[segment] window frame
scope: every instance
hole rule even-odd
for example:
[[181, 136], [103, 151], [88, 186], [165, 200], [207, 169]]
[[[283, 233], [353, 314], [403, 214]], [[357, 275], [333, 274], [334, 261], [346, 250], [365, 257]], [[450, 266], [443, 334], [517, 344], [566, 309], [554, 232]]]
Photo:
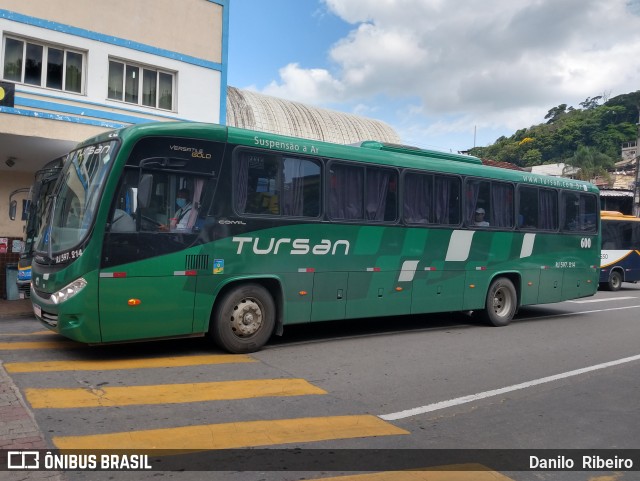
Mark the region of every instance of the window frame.
[[[87, 69], [88, 52], [85, 50], [23, 36], [11, 34], [4, 34], [2, 40], [2, 79], [24, 85], [33, 87], [53, 90], [70, 94], [82, 95], [86, 95]], [[22, 43], [21, 63], [20, 80], [5, 77], [7, 40], [12, 40]], [[27, 68], [27, 50], [30, 45], [42, 48], [41, 62], [40, 67], [40, 83], [26, 82]], [[62, 70], [61, 87], [50, 86], [49, 69], [48, 70], [50, 49], [62, 51]], [[69, 66], [69, 54], [79, 55], [82, 63], [80, 70], [80, 86], [79, 91], [68, 88], [68, 79], [67, 75]]]
[[[339, 159], [326, 159], [325, 187], [325, 212], [327, 220], [336, 223], [353, 223], [365, 225], [395, 225], [399, 223], [401, 218], [400, 203], [401, 198], [400, 193], [400, 180], [402, 172], [399, 168], [392, 166], [380, 164], [373, 164], [365, 162], [357, 162]], [[362, 217], [358, 219], [353, 219], [335, 218], [331, 216], [331, 210], [329, 205], [331, 197], [329, 190], [331, 183], [330, 177], [332, 167], [336, 164], [348, 167], [359, 167], [363, 169], [363, 180], [361, 204], [362, 208]], [[396, 183], [396, 197], [395, 216], [394, 220], [383, 220], [379, 221], [367, 219], [366, 216], [368, 169], [387, 170], [393, 173]]]
[[[292, 152], [273, 151], [242, 146], [238, 146], [232, 153], [231, 196], [231, 204], [232, 212], [239, 217], [262, 219], [292, 219], [296, 220], [303, 219], [310, 222], [322, 220], [324, 215], [324, 177], [325, 164], [320, 157], [304, 155]], [[277, 186], [282, 193], [284, 190], [284, 164], [286, 159], [292, 159], [310, 162], [319, 167], [318, 180], [319, 180], [318, 197], [318, 212], [317, 216], [283, 214], [281, 205], [279, 205], [279, 214], [268, 212], [250, 212], [242, 211], [238, 205], [238, 188], [237, 184], [238, 180], [240, 164], [239, 157], [246, 153], [254, 153], [257, 155], [262, 155], [276, 159], [278, 172], [276, 180]]]
[[[532, 231], [544, 233], [557, 233], [560, 229], [561, 222], [560, 217], [560, 206], [561, 190], [543, 187], [527, 184], [519, 184], [517, 190], [516, 223], [516, 229], [520, 231]], [[519, 225], [519, 219], [521, 214], [522, 196], [522, 190], [527, 189], [535, 190], [537, 194], [537, 199], [536, 214], [538, 221], [536, 227], [528, 227], [525, 225]], [[540, 209], [540, 192], [551, 192], [555, 194], [556, 222], [555, 228], [551, 229], [546, 229], [539, 227], [541, 214]]]
[[[109, 101], [119, 102], [140, 107], [170, 112], [177, 112], [177, 72], [161, 67], [123, 59], [118, 57], [109, 57], [107, 61], [107, 86], [106, 99]], [[119, 64], [122, 68], [122, 81], [119, 99], [111, 96], [111, 81], [112, 71], [111, 67], [112, 63]], [[144, 103], [145, 95], [145, 84], [146, 72], [155, 72], [155, 105], [149, 105]], [[161, 106], [161, 101], [160, 88], [162, 74], [171, 77], [171, 106], [168, 108]], [[127, 100], [127, 71], [130, 69], [137, 69], [138, 76], [136, 84], [136, 101]]]
[[589, 192], [563, 189], [560, 193], [558, 201], [559, 203], [559, 229], [560, 233], [586, 235], [596, 235], [599, 231], [599, 227], [597, 222], [594, 223], [595, 228], [593, 230], [589, 230], [582, 228], [571, 229], [567, 228], [567, 212], [565, 200], [568, 196], [577, 195], [579, 199], [583, 198], [592, 198], [595, 205], [595, 210], [596, 220], [599, 216], [600, 208], [597, 195]]
[[[402, 178], [401, 187], [401, 199], [402, 213], [401, 217], [404, 225], [415, 227], [438, 228], [447, 228], [451, 229], [459, 227], [464, 224], [462, 196], [464, 191], [464, 177], [460, 175], [441, 171], [420, 170], [407, 168], [403, 170], [401, 177]], [[406, 177], [410, 175], [430, 176], [432, 180], [432, 188], [434, 189], [431, 193], [432, 201], [435, 194], [435, 183], [436, 177], [444, 178], [456, 181], [459, 195], [459, 201], [457, 205], [457, 211], [458, 223], [443, 224], [436, 222], [433, 208], [428, 212], [432, 220], [426, 223], [416, 222], [411, 222], [407, 220], [405, 210], [405, 200], [407, 192], [407, 182]]]
[[[464, 181], [462, 196], [463, 202], [463, 222], [466, 228], [485, 230], [483, 229], [512, 231], [516, 229], [516, 211], [517, 207], [516, 194], [516, 190], [517, 184], [512, 181], [481, 177], [467, 176]], [[489, 214], [485, 219], [490, 225], [484, 226], [474, 225], [473, 220], [474, 217], [473, 212], [467, 212], [468, 208], [466, 200], [468, 189], [468, 185], [473, 182], [485, 182], [489, 184], [489, 203], [490, 209]], [[491, 221], [494, 215], [493, 196], [494, 184], [499, 184], [509, 186], [511, 190], [512, 198], [511, 206], [512, 208], [511, 222], [510, 226], [496, 226]]]

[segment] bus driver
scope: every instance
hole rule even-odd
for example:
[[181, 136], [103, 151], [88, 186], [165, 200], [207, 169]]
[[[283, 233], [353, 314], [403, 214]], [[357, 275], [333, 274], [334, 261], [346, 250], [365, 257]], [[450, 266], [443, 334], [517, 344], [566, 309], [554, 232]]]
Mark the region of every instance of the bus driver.
[[180, 231], [182, 230], [190, 230], [189, 222], [192, 206], [190, 192], [187, 188], [182, 188], [177, 192], [176, 203], [178, 209], [175, 213], [174, 217], [170, 219], [170, 226], [162, 225], [160, 226], [160, 230], [166, 231], [170, 229], [172, 231], [176, 230]]

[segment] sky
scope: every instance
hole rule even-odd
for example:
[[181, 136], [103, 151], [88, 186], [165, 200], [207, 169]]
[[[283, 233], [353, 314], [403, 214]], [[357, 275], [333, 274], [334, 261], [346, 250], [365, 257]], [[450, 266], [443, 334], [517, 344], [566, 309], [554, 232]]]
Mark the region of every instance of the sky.
[[394, 128], [405, 144], [454, 152], [494, 143], [501, 136], [510, 136], [518, 130], [544, 122], [548, 110], [563, 103], [578, 108], [581, 101], [598, 96], [608, 98], [640, 90], [640, 0], [231, 0], [229, 22], [228, 85], [315, 106], [381, 120]]

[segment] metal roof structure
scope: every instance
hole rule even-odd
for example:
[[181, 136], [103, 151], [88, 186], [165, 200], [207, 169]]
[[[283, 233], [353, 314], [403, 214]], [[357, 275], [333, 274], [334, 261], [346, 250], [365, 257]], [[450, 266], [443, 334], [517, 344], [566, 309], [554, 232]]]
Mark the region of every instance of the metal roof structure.
[[384, 122], [359, 116], [315, 107], [250, 91], [227, 86], [227, 125], [258, 131], [341, 144], [353, 144], [368, 140], [399, 144], [400, 136]]

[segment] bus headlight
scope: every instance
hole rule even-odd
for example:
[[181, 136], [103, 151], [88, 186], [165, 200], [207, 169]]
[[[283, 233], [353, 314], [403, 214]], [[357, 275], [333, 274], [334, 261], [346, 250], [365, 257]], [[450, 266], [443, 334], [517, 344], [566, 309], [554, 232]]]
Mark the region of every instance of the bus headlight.
[[51, 299], [54, 304], [58, 304], [63, 302], [69, 299], [74, 296], [82, 290], [87, 284], [86, 280], [83, 278], [79, 278], [73, 282], [51, 295]]

